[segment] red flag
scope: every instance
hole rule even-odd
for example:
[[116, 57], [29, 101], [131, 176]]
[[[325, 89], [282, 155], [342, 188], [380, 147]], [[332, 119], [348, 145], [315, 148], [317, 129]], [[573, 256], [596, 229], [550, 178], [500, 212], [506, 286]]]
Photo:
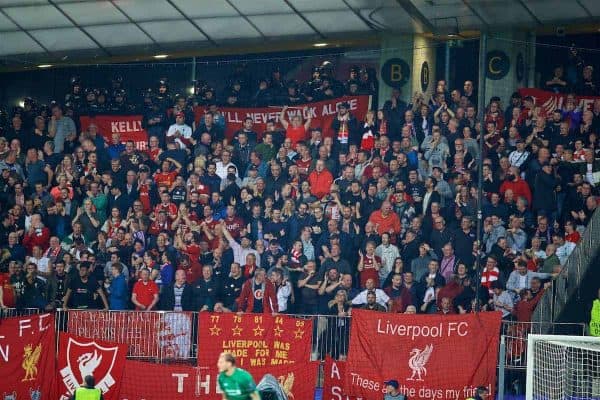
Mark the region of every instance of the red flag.
[[[538, 89], [530, 88], [523, 88], [518, 90], [522, 97], [530, 96], [534, 99], [534, 103], [536, 106], [540, 106], [546, 115], [550, 116], [555, 109], [562, 109], [566, 102], [567, 94], [555, 93]], [[600, 99], [598, 96], [576, 96], [576, 105], [582, 110], [589, 110], [593, 109], [593, 104], [596, 99]]]
[[61, 400], [67, 400], [77, 388], [83, 384], [85, 376], [92, 375], [95, 379], [96, 387], [102, 391], [105, 400], [118, 400], [119, 391], [127, 353], [127, 345], [86, 338], [61, 332], [59, 338], [58, 371], [58, 386]]
[[345, 389], [348, 394], [368, 398], [381, 397], [384, 389], [383, 381], [394, 379], [399, 382], [401, 391], [411, 399], [453, 399], [471, 397], [477, 386], [488, 386], [492, 392], [495, 386], [501, 314], [490, 312], [460, 315], [418, 315], [386, 314], [362, 310], [353, 310], [350, 347], [345, 374]]
[[344, 386], [344, 379], [346, 367], [346, 362], [335, 360], [328, 355], [325, 360], [323, 373], [324, 375], [323, 386], [322, 390], [323, 396], [322, 395], [323, 400], [361, 400], [363, 399], [347, 395]]
[[55, 398], [54, 374], [55, 366], [55, 343], [54, 316], [49, 314], [21, 317], [8, 318], [0, 320], [0, 392], [4, 399], [28, 399]]
[[169, 365], [127, 360], [125, 366], [119, 399], [124, 400], [162, 400], [166, 399], [179, 400], [193, 399], [198, 398], [199, 390], [209, 389], [216, 395], [216, 376], [205, 385], [204, 382], [198, 381], [196, 368], [188, 365]]
[[202, 312], [199, 316], [198, 341], [198, 370], [203, 382], [218, 375], [216, 365], [219, 355], [224, 351], [235, 355], [237, 365], [252, 374], [257, 384], [266, 373], [275, 376], [286, 393], [291, 393], [295, 399], [306, 399], [313, 398], [316, 378], [315, 364], [310, 362], [312, 331], [312, 321], [280, 315], [274, 316], [262, 314], [238, 314], [206, 313]]
[[[366, 95], [358, 96], [346, 96], [339, 98], [318, 102], [308, 103], [295, 106], [287, 110], [287, 116], [288, 121], [292, 116], [303, 114], [304, 118], [312, 117], [311, 127], [321, 127], [324, 136], [334, 136], [330, 128], [333, 120], [337, 113], [337, 105], [347, 101], [350, 107], [350, 112], [360, 121], [364, 120], [366, 113], [370, 108], [370, 96]], [[221, 107], [220, 110], [225, 119], [226, 125], [225, 135], [228, 139], [232, 138], [235, 132], [241, 129], [245, 118], [250, 117], [254, 121], [253, 130], [259, 134], [259, 140], [266, 129], [267, 120], [273, 120], [278, 121], [281, 107], [249, 108]], [[201, 105], [194, 109], [196, 123], [197, 127], [204, 114], [205, 110]], [[307, 112], [302, 112], [305, 106], [307, 107]]]

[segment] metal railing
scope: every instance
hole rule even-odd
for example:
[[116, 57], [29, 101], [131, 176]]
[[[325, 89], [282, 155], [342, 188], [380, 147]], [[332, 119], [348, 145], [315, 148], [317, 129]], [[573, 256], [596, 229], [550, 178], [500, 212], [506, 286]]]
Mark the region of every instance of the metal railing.
[[[550, 321], [555, 321], [560, 318], [563, 311], [567, 303], [572, 296], [576, 295], [584, 281], [587, 272], [589, 268], [597, 267], [593, 262], [600, 250], [600, 208], [598, 208], [592, 216], [579, 243], [567, 260], [561, 272], [554, 280], [552, 289], [545, 292], [534, 312], [532, 320], [537, 322]], [[539, 332], [543, 334], [550, 332]]]
[[[132, 311], [56, 310], [56, 331], [62, 331], [85, 337], [128, 344], [128, 359], [149, 360], [160, 363], [185, 362], [193, 362], [200, 350], [198, 346], [198, 312]], [[521, 322], [503, 320], [500, 334], [505, 337], [506, 352], [505, 361], [499, 360], [499, 365], [511, 369], [526, 369], [526, 361], [527, 335], [532, 334], [556, 334], [585, 335], [586, 325], [581, 323]], [[337, 360], [345, 360], [348, 350], [352, 318], [323, 315], [293, 315], [300, 318], [312, 319], [313, 323], [311, 361], [323, 361], [327, 355]], [[4, 309], [0, 315], [4, 317], [35, 314], [39, 311], [35, 309]]]
[[505, 344], [505, 358], [503, 363], [499, 356], [499, 367], [504, 367], [508, 369], [516, 369], [525, 370], [527, 363], [526, 355], [527, 351], [527, 338], [529, 334], [558, 334], [580, 336], [584, 336], [586, 332], [586, 324], [582, 323], [563, 323], [541, 322], [520, 322], [503, 320], [501, 327], [501, 336], [504, 336]]

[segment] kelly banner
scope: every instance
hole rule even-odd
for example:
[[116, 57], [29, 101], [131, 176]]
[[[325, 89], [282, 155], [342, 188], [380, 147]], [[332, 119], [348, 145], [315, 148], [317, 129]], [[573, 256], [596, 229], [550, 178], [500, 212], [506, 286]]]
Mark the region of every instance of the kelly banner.
[[88, 116], [80, 116], [80, 123], [82, 131], [86, 131], [90, 124], [95, 124], [98, 128], [98, 133], [102, 135], [107, 143], [111, 143], [112, 133], [120, 133], [121, 143], [130, 140], [134, 141], [137, 149], [142, 150], [147, 149], [148, 136], [146, 131], [142, 126], [142, 115], [97, 115], [92, 117]]
[[383, 382], [393, 378], [400, 383], [400, 391], [412, 399], [449, 399], [457, 400], [473, 396], [477, 386], [487, 386], [493, 393], [495, 386], [498, 347], [501, 319], [501, 313], [485, 313], [458, 315], [418, 315], [386, 314], [362, 310], [353, 310], [350, 347], [346, 365], [344, 390], [350, 395], [370, 399], [381, 398], [384, 387]]
[[[362, 95], [358, 96], [346, 96], [325, 101], [308, 103], [291, 107], [287, 111], [287, 120], [296, 115], [303, 114], [304, 119], [312, 117], [311, 127], [320, 127], [323, 131], [323, 136], [332, 136], [333, 133], [330, 128], [333, 120], [337, 113], [337, 106], [343, 102], [348, 102], [350, 108], [350, 112], [356, 117], [358, 121], [363, 121], [366, 113], [370, 108], [371, 98], [367, 95]], [[245, 118], [249, 117], [253, 119], [254, 125], [253, 130], [260, 135], [266, 130], [267, 121], [272, 119], [279, 122], [279, 115], [282, 108], [273, 106], [264, 108], [239, 108], [225, 107], [219, 108], [225, 119], [226, 125], [225, 135], [228, 139], [232, 138], [235, 132], [241, 129]], [[195, 107], [195, 118], [197, 127], [205, 111], [204, 107]], [[303, 112], [303, 107], [307, 107], [307, 111]]]
[[274, 316], [262, 314], [208, 313], [199, 314], [198, 339], [198, 364], [199, 372], [202, 376], [214, 378], [218, 375], [216, 365], [219, 355], [223, 352], [232, 353], [236, 358], [236, 364], [251, 373], [257, 382], [267, 373], [275, 376], [288, 396], [297, 399], [313, 399], [316, 376], [315, 364], [310, 362], [312, 331], [312, 321], [280, 315]]
[[366, 400], [361, 397], [348, 396], [344, 389], [344, 379], [346, 366], [344, 361], [335, 360], [329, 356], [327, 356], [324, 365], [324, 373], [322, 396], [322, 400]]
[[3, 399], [11, 400], [30, 399], [47, 399], [55, 398], [55, 381], [53, 377], [55, 373], [55, 323], [54, 316], [46, 314], [23, 317], [5, 318], [0, 322], [0, 393]]
[[[562, 109], [566, 101], [567, 94], [563, 94], [531, 88], [523, 88], [518, 90], [522, 97], [531, 96], [534, 100], [534, 104], [541, 107], [548, 116], [556, 109]], [[593, 103], [596, 99], [600, 99], [598, 96], [576, 96], [578, 106], [582, 110], [591, 110], [593, 107]]]
[[151, 357], [165, 359], [186, 359], [191, 356], [192, 330], [192, 314], [183, 312], [129, 312], [68, 310], [68, 316], [67, 331], [72, 334], [88, 338], [127, 344], [128, 348], [128, 355], [132, 357]]
[[60, 400], [69, 400], [76, 389], [84, 383], [85, 376], [92, 375], [95, 379], [96, 387], [102, 391], [104, 400], [118, 400], [127, 352], [127, 345], [86, 338], [61, 332], [59, 338], [58, 365], [58, 385]]

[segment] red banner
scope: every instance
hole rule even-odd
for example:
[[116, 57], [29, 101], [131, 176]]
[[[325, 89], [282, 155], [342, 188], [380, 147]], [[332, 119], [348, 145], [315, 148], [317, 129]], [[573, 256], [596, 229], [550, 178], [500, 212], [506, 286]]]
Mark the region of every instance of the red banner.
[[55, 373], [55, 323], [54, 316], [47, 314], [22, 317], [8, 318], [0, 320], [0, 395], [6, 400], [55, 398], [55, 382], [52, 378]]
[[324, 365], [324, 376], [322, 392], [322, 400], [363, 400], [363, 398], [359, 397], [348, 396], [344, 388], [344, 379], [346, 367], [346, 363], [343, 361], [337, 361], [327, 355]]
[[122, 142], [133, 140], [136, 144], [137, 150], [143, 150], [147, 148], [148, 136], [147, 132], [142, 126], [142, 115], [98, 115], [93, 117], [85, 116], [80, 116], [80, 122], [82, 131], [86, 131], [89, 125], [93, 123], [98, 127], [98, 131], [105, 139], [107, 143], [111, 143], [112, 133], [119, 133]]
[[472, 397], [477, 386], [488, 386], [493, 393], [495, 385], [501, 314], [488, 312], [462, 315], [419, 315], [385, 314], [362, 310], [353, 310], [350, 347], [345, 374], [345, 389], [348, 394], [368, 398], [381, 398], [384, 388], [383, 382], [390, 379], [398, 380], [401, 392], [411, 399], [459, 399]]
[[134, 357], [152, 357], [164, 359], [186, 359], [190, 357], [192, 339], [191, 335], [192, 329], [192, 313], [178, 312], [137, 312], [91, 311], [69, 310], [67, 329], [69, 333], [89, 338], [128, 344], [128, 355]]
[[[566, 101], [567, 94], [563, 94], [531, 88], [523, 88], [518, 90], [522, 97], [531, 96], [534, 100], [534, 104], [541, 107], [549, 115], [556, 109], [562, 109]], [[600, 97], [594, 96], [576, 96], [578, 106], [582, 110], [593, 110], [593, 101], [600, 98]]]
[[221, 352], [228, 352], [235, 355], [237, 365], [251, 373], [258, 382], [266, 373], [277, 377], [286, 394], [292, 393], [294, 399], [313, 399], [316, 375], [314, 365], [310, 362], [312, 329], [312, 321], [280, 315], [276, 316], [261, 314], [234, 314], [200, 313], [198, 333], [198, 366], [201, 374], [211, 377], [217, 377], [216, 363]]
[[86, 338], [61, 332], [59, 338], [58, 367], [58, 375], [57, 379], [60, 396], [60, 400], [67, 400], [73, 395], [74, 391], [84, 383], [85, 376], [92, 375], [95, 380], [95, 387], [102, 390], [104, 400], [115, 400], [119, 399], [119, 393], [127, 352], [127, 345]]
[[[348, 96], [325, 101], [308, 103], [291, 107], [287, 111], [287, 117], [288, 121], [294, 116], [302, 113], [305, 106], [308, 108], [303, 116], [306, 120], [310, 115], [312, 119], [311, 127], [321, 127], [324, 136], [332, 136], [331, 124], [337, 112], [337, 106], [343, 102], [348, 102], [350, 106], [350, 112], [356, 117], [358, 121], [362, 121], [366, 113], [370, 108], [371, 104], [370, 96], [366, 95]], [[243, 108], [223, 107], [219, 109], [225, 118], [226, 126], [225, 136], [229, 139], [233, 138], [234, 133], [242, 128], [244, 119], [248, 117], [252, 118], [254, 125], [253, 130], [260, 135], [266, 130], [266, 125], [268, 120], [272, 119], [279, 122], [280, 107], [252, 108]], [[197, 127], [205, 111], [204, 107], [195, 107], [195, 118]]]

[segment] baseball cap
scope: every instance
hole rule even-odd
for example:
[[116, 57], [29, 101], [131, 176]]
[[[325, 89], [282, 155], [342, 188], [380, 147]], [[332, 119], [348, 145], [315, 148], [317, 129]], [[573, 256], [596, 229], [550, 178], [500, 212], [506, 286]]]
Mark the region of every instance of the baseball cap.
[[399, 387], [399, 382], [397, 380], [393, 379], [392, 379], [384, 382], [384, 385], [389, 386], [391, 386], [398, 390]]

